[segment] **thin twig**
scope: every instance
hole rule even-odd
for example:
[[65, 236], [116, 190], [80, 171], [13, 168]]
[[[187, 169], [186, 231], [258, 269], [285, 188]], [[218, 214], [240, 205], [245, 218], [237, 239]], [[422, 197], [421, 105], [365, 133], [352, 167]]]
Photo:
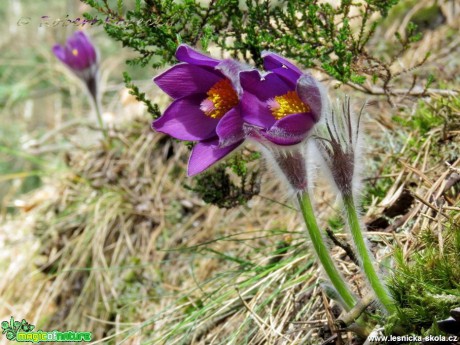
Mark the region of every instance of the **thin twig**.
[[436, 212], [440, 214], [446, 218], [449, 219], [449, 216], [444, 213], [439, 209], [434, 206], [429, 202], [420, 196], [415, 193], [411, 193], [414, 197], [425, 205], [427, 206]]
[[450, 96], [455, 96], [459, 94], [459, 90], [438, 89], [434, 89], [430, 88], [426, 89], [420, 86], [416, 86], [411, 89], [393, 89], [385, 90], [384, 88], [374, 87], [369, 87], [352, 83], [347, 83], [347, 85], [355, 89], [368, 94], [375, 95], [391, 95], [396, 96], [400, 95], [403, 96], [424, 97], [433, 95]]
[[326, 228], [326, 232], [328, 237], [331, 239], [333, 243], [341, 248], [345, 251], [347, 255], [350, 259], [355, 265], [359, 266], [359, 263], [353, 250], [349, 243], [340, 241], [336, 236], [333, 231], [329, 228]]

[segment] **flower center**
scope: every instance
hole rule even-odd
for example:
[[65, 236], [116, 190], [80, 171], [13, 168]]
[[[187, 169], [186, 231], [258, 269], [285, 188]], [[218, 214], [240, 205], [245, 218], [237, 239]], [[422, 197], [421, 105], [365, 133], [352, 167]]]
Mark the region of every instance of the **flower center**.
[[76, 56], [78, 55], [78, 50], [77, 49], [73, 49], [72, 52], [73, 55]]
[[281, 119], [291, 114], [302, 113], [308, 112], [310, 109], [308, 105], [303, 102], [295, 91], [290, 91], [285, 94], [280, 96], [275, 96], [274, 99], [267, 100], [267, 104], [273, 115], [277, 120]]
[[232, 85], [231, 81], [228, 79], [222, 79], [211, 87], [207, 93], [207, 98], [201, 102], [200, 109], [208, 116], [212, 118], [218, 119], [225, 115], [229, 110], [238, 104], [238, 96]]

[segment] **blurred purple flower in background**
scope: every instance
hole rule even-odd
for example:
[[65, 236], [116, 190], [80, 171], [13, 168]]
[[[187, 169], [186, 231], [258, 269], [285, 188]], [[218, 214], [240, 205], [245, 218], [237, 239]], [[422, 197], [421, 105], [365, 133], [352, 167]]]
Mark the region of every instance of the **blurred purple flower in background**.
[[180, 45], [176, 52], [176, 56], [179, 61], [183, 62], [172, 67], [160, 75], [154, 78], [154, 82], [166, 93], [174, 99], [173, 103], [169, 106], [161, 117], [152, 123], [152, 127], [159, 132], [165, 133], [177, 139], [191, 141], [197, 141], [192, 151], [188, 166], [188, 175], [193, 176], [203, 171], [236, 149], [244, 140], [243, 122], [240, 111], [239, 102], [240, 89], [238, 73], [246, 67], [232, 60], [226, 60], [220, 61], [202, 54], [186, 45]]
[[77, 31], [67, 39], [66, 45], [60, 45], [58, 44], [53, 47], [53, 54], [63, 63], [78, 77], [83, 81], [91, 97], [91, 99], [97, 118], [100, 127], [106, 140], [110, 141], [109, 134], [103, 122], [101, 108], [99, 84], [99, 58], [96, 48], [85, 33], [81, 31]]
[[57, 45], [53, 46], [53, 52], [61, 61], [72, 69], [78, 72], [86, 69], [96, 64], [97, 62], [97, 54], [95, 48], [85, 33], [81, 31], [77, 31], [70, 37], [68, 39], [65, 46]]
[[77, 31], [67, 39], [66, 45], [60, 45], [58, 44], [53, 47], [53, 54], [70, 69], [76, 75], [82, 80], [84, 81], [92, 97], [97, 101], [98, 95], [98, 65], [99, 61], [97, 52], [95, 47], [85, 33], [81, 31]]

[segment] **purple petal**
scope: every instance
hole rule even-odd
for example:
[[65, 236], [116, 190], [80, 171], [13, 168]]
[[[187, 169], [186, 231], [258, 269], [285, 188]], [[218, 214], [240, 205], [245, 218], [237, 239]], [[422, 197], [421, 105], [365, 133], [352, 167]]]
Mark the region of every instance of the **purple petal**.
[[275, 131], [268, 131], [264, 129], [245, 124], [244, 126], [244, 130], [247, 138], [251, 139], [260, 143], [265, 146], [269, 146], [272, 144], [283, 146], [295, 145], [301, 142], [303, 138], [298, 138], [290, 136], [285, 132], [279, 129]]
[[274, 144], [282, 146], [286, 146], [295, 145], [299, 143], [304, 139], [306, 139], [302, 136], [296, 136], [286, 132], [280, 129], [275, 129], [277, 130], [263, 131], [260, 133], [265, 139]]
[[264, 60], [264, 68], [267, 70], [271, 70], [275, 68], [279, 68], [283, 66], [283, 65], [295, 71], [300, 74], [302, 74], [302, 71], [296, 67], [296, 66], [286, 59], [275, 53], [267, 51], [263, 51], [262, 53], [262, 57]]
[[[66, 49], [67, 59], [71, 68], [78, 70], [82, 70], [87, 68], [96, 63], [96, 53], [94, 47], [87, 36], [82, 32], [80, 31], [73, 34], [67, 41], [66, 45]], [[76, 51], [78, 55], [74, 55], [74, 51]]]
[[262, 56], [264, 60], [264, 67], [267, 71], [271, 71], [281, 76], [287, 80], [291, 83], [296, 83], [299, 78], [302, 74], [302, 71], [289, 61], [274, 53], [268, 52], [263, 52]]
[[205, 170], [218, 161], [226, 156], [238, 147], [243, 141], [240, 141], [232, 145], [222, 148], [218, 146], [219, 139], [213, 139], [197, 143], [194, 147], [191, 154], [188, 165], [188, 169], [187, 176], [193, 176]]
[[[81, 47], [77, 48], [74, 46], [71, 47], [67, 46], [66, 49], [66, 54], [69, 67], [77, 71], [80, 71], [85, 69], [90, 66], [90, 65], [84, 54], [85, 54]], [[76, 56], [72, 53], [77, 50], [77, 56]]]
[[240, 79], [239, 73], [246, 70], [253, 70], [254, 68], [231, 59], [227, 59], [220, 62], [216, 69], [221, 71], [225, 76], [231, 80], [237, 91], [239, 93], [241, 92]]
[[97, 57], [96, 51], [94, 46], [93, 44], [87, 35], [82, 31], [76, 31], [78, 32], [74, 33], [73, 37], [85, 54], [88, 60], [92, 62], [93, 63], [96, 61]]
[[220, 62], [220, 61], [198, 52], [189, 46], [182, 43], [178, 48], [176, 52], [176, 57], [179, 61], [184, 62], [190, 63], [190, 64], [203, 66], [216, 67]]
[[208, 139], [216, 135], [215, 130], [219, 120], [205, 115], [200, 108], [200, 102], [204, 99], [205, 95], [193, 95], [175, 100], [166, 110], [160, 118], [153, 122], [152, 127], [157, 131], [168, 134], [173, 137], [182, 140], [198, 141]]
[[243, 90], [253, 94], [263, 101], [265, 101], [268, 99], [285, 94], [289, 91], [294, 90], [295, 84], [288, 85], [285, 81], [272, 72], [262, 76], [256, 69], [252, 71], [245, 71], [240, 73], [240, 80], [241, 86]]
[[245, 132], [250, 138], [263, 143], [267, 141], [277, 145], [286, 146], [295, 145], [303, 141], [308, 136], [309, 132], [314, 125], [314, 121], [312, 115], [309, 113], [299, 113], [297, 114], [292, 114], [276, 122], [269, 130], [255, 127], [249, 125], [245, 125]]
[[258, 126], [263, 128], [268, 129], [276, 122], [276, 120], [269, 109], [266, 102], [261, 100], [254, 95], [248, 92], [243, 92], [240, 103], [241, 105], [241, 113], [244, 121], [252, 125]]
[[95, 47], [87, 35], [84, 34], [84, 32], [80, 31], [76, 34], [79, 34], [80, 40], [82, 47], [82, 48], [85, 52], [88, 59], [91, 63], [92, 64], [97, 62], [97, 53]]
[[285, 117], [277, 121], [271, 130], [281, 130], [296, 137], [306, 137], [309, 131], [311, 130], [315, 123], [314, 116], [310, 113], [298, 113], [296, 114], [292, 114]]
[[220, 120], [216, 128], [216, 132], [219, 137], [219, 146], [227, 146], [243, 139], [244, 138], [243, 125], [243, 120], [239, 108], [233, 108], [224, 115]]
[[207, 93], [211, 87], [220, 80], [224, 78], [219, 71], [212, 72], [207, 68], [183, 63], [174, 66], [158, 76], [156, 76], [153, 80], [162, 90], [170, 96], [175, 99], [198, 93]]
[[55, 48], [53, 48], [53, 51], [60, 61], [62, 62], [75, 72], [82, 70], [82, 69], [78, 60], [76, 60], [74, 54], [73, 56], [72, 51], [67, 45], [65, 46], [55, 46]]
[[309, 106], [316, 122], [319, 121], [322, 112], [323, 102], [326, 98], [324, 87], [314, 78], [309, 74], [304, 74], [298, 81], [296, 89], [300, 99]]
[[53, 46], [52, 50], [54, 54], [59, 60], [65, 64], [67, 64], [65, 49], [64, 47], [58, 44], [57, 44]]

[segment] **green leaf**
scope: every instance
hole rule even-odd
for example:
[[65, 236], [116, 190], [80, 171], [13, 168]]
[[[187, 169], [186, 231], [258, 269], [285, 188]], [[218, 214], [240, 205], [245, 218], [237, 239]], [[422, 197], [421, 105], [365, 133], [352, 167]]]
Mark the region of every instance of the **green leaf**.
[[2, 328], [3, 329], [5, 330], [9, 328], [9, 323], [7, 321], [3, 321], [1, 324]]

